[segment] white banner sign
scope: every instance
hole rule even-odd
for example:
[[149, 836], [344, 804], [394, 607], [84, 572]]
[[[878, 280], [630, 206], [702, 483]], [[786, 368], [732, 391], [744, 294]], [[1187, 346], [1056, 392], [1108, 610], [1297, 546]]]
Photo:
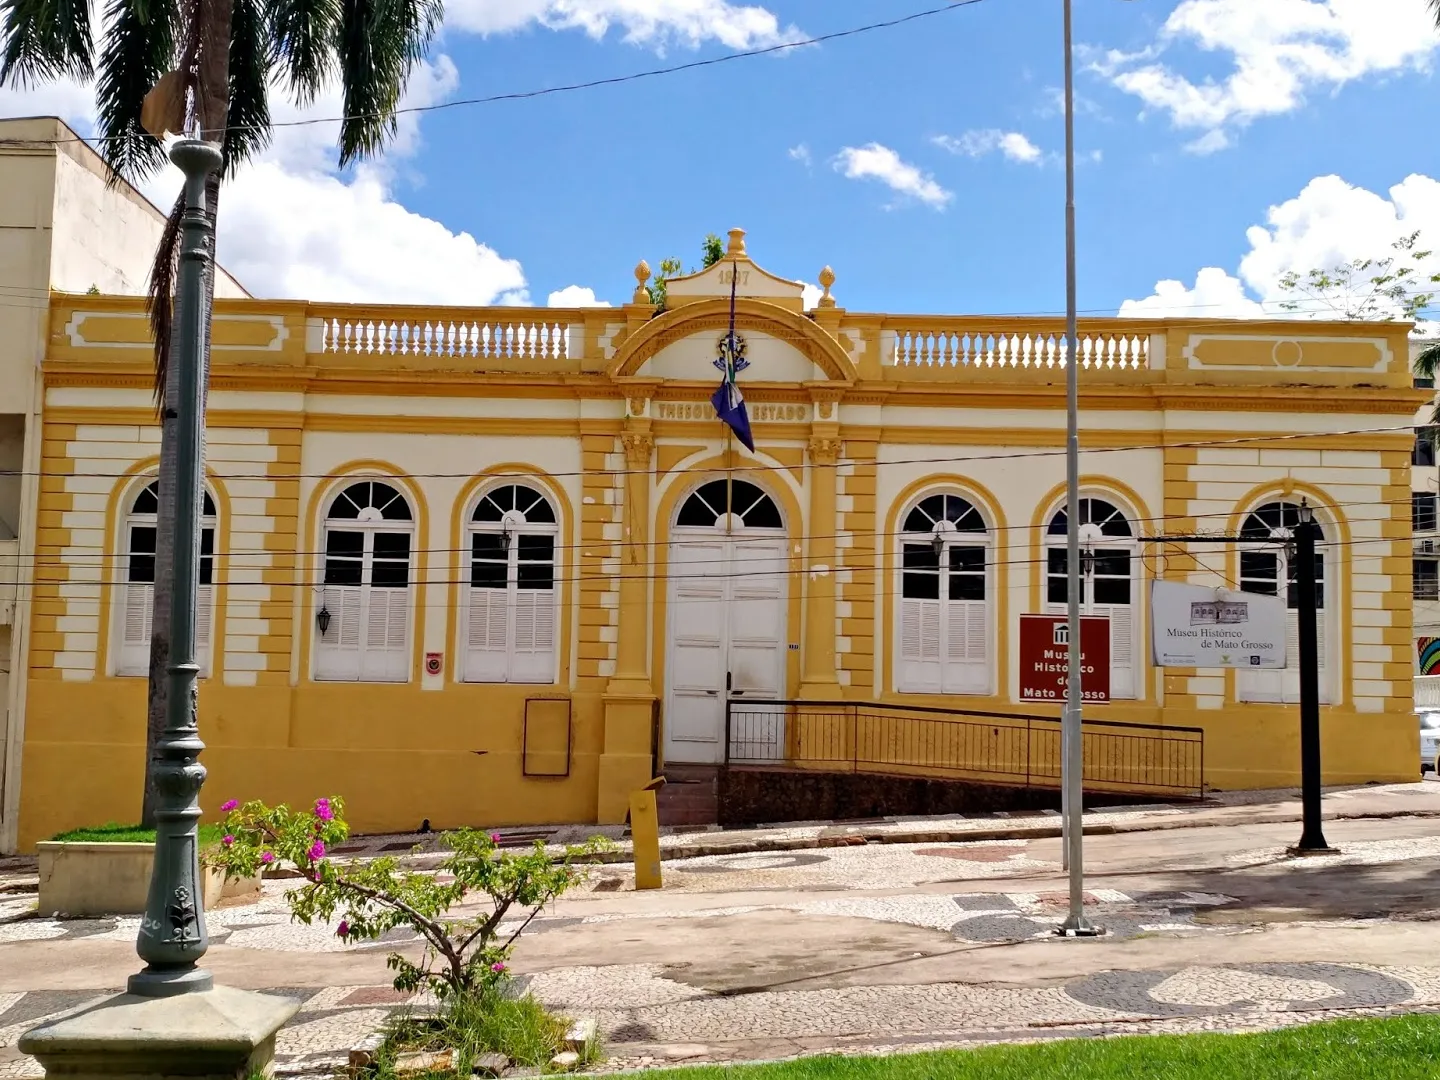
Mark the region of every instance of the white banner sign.
[[1156, 666], [1195, 668], [1252, 668], [1273, 669], [1286, 667], [1287, 608], [1283, 598], [1173, 582], [1154, 581], [1151, 608], [1153, 659]]

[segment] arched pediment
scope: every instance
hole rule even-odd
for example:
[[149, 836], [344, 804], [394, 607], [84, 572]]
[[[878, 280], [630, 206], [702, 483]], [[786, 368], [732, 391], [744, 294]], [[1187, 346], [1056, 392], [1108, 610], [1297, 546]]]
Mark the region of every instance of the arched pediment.
[[[857, 378], [854, 365], [839, 342], [807, 317], [759, 300], [738, 298], [735, 303], [735, 331], [748, 339], [751, 366], [745, 377], [754, 382], [831, 381], [849, 385]], [[707, 380], [719, 377], [711, 365], [719, 338], [730, 326], [730, 300], [724, 297], [691, 303], [658, 316], [631, 334], [617, 350], [606, 372], [611, 377], [651, 377], [676, 380]]]

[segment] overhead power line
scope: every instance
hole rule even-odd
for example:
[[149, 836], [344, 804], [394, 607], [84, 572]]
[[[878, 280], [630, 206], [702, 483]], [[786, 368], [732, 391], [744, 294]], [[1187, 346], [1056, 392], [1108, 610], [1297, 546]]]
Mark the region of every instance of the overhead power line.
[[[850, 28], [703, 59], [625, 74], [522, 91], [515, 91], [419, 106], [398, 108], [385, 116], [418, 114], [465, 107], [535, 99], [645, 80], [818, 45], [882, 30], [894, 28], [977, 4], [982, 0], [955, 0], [949, 3], [897, 17]], [[233, 125], [224, 129], [228, 131], [298, 127], [374, 118], [370, 113], [347, 116], [304, 118], [261, 125]], [[98, 136], [89, 140], [76, 136], [56, 139], [38, 140], [2, 139], [0, 145], [53, 145], [65, 142], [100, 142], [108, 139]], [[116, 136], [111, 139], [128, 138], [132, 136]]]

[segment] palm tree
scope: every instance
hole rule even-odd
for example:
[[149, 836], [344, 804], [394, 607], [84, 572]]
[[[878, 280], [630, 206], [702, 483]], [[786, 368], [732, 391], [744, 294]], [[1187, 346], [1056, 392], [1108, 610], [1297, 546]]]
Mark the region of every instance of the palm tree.
[[[344, 95], [338, 148], [340, 166], [379, 153], [396, 131], [395, 110], [413, 67], [422, 59], [441, 21], [443, 0], [108, 0], [98, 48], [92, 32], [89, 0], [0, 0], [0, 85], [28, 86], [63, 77], [95, 81], [98, 147], [116, 180], [142, 181], [168, 161], [158, 135], [185, 130], [222, 146], [223, 166], [207, 185], [207, 212], [214, 227], [221, 181], [268, 144], [272, 133], [268, 95], [277, 86], [299, 105], [311, 105], [322, 88], [338, 80]], [[175, 365], [168, 364], [173, 283], [183, 200], [176, 200], [149, 276], [149, 313], [155, 340], [155, 394], [162, 427], [153, 620], [147, 723], [147, 767], [142, 820], [153, 825], [155, 798], [153, 761], [156, 742], [165, 725], [173, 553], [171, 542], [175, 502], [172, 482], [177, 450], [174, 414], [164, 406], [178, 394]], [[210, 314], [214, 289], [213, 271], [206, 280], [204, 379], [208, 387]]]

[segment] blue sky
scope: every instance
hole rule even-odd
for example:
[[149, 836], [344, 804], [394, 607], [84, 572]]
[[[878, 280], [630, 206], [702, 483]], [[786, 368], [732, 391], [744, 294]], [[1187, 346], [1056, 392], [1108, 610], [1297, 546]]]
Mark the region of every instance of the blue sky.
[[[583, 297], [622, 303], [633, 288], [632, 265], [674, 254], [694, 263], [704, 233], [746, 227], [752, 256], [772, 271], [811, 282], [826, 263], [836, 270], [835, 296], [852, 311], [1057, 312], [1064, 306], [1060, 0], [981, 0], [901, 27], [771, 56], [529, 101], [451, 108], [405, 118], [397, 146], [378, 163], [335, 175], [327, 125], [291, 129], [231, 187], [222, 206], [222, 259], [255, 293], [323, 299], [468, 303]], [[1440, 39], [1424, 0], [1076, 0], [1081, 308], [1204, 315], [1273, 314], [1281, 273], [1384, 252], [1394, 237], [1418, 230], [1440, 243], [1440, 147], [1425, 135], [1435, 100]], [[778, 0], [749, 6], [717, 0], [451, 0], [444, 32], [408, 95], [417, 106], [612, 76], [856, 26], [934, 6], [937, 0]], [[0, 115], [59, 111], [83, 128], [88, 124], [88, 87], [0, 92]], [[303, 112], [277, 108], [282, 118], [335, 116], [334, 95]], [[147, 188], [159, 201], [170, 198], [174, 178], [159, 177]]]

